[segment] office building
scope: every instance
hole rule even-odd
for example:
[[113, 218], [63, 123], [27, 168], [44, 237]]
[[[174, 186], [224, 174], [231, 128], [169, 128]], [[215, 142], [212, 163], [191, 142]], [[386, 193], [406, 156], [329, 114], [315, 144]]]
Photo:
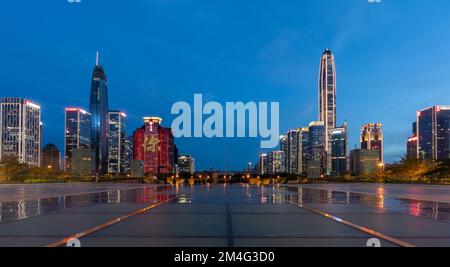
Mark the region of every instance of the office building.
[[308, 177], [312, 179], [323, 178], [327, 173], [327, 162], [326, 139], [326, 131], [324, 122], [320, 121], [310, 122], [309, 129], [309, 150], [308, 171]]
[[265, 175], [269, 174], [269, 168], [268, 155], [266, 154], [261, 154], [260, 153], [258, 162], [257, 173], [260, 175]]
[[70, 171], [73, 175], [90, 176], [94, 173], [94, 168], [92, 156], [92, 152], [90, 148], [76, 148], [72, 150], [71, 168]]
[[336, 128], [336, 74], [335, 59], [333, 54], [330, 49], [326, 49], [322, 55], [320, 64], [319, 73], [319, 117], [319, 121], [322, 121], [324, 123], [326, 144], [325, 149], [327, 153], [327, 165], [325, 171], [329, 173], [331, 170], [331, 149], [332, 151], [331, 137], [333, 129]]
[[47, 169], [52, 171], [57, 172], [61, 170], [61, 166], [60, 162], [61, 154], [56, 145], [52, 144], [48, 144], [43, 148], [42, 153], [42, 165], [41, 163], [42, 168], [47, 168]]
[[174, 139], [170, 128], [166, 128], [161, 126], [162, 119], [157, 117], [145, 117], [143, 126], [135, 131], [133, 135], [134, 144], [133, 145], [133, 154], [135, 160], [142, 160], [144, 165], [144, 173], [150, 175], [174, 173], [174, 159], [173, 155], [174, 151]]
[[99, 63], [99, 56], [97, 51], [96, 64], [93, 71], [91, 86], [90, 101], [90, 107], [89, 111], [92, 115], [91, 138], [91, 146], [93, 158], [93, 164], [95, 173], [104, 174], [108, 172], [108, 136], [109, 132], [108, 113], [109, 109], [108, 100], [108, 93], [107, 78], [104, 69]]
[[64, 156], [64, 170], [71, 173], [73, 153], [74, 149], [91, 149], [91, 133], [90, 135], [91, 127], [91, 114], [88, 112], [80, 108], [75, 108], [71, 107], [65, 109], [65, 133]]
[[283, 151], [271, 151], [273, 152], [269, 153], [268, 160], [269, 166], [269, 173], [274, 175], [278, 174], [282, 174], [286, 172], [285, 166], [285, 152]]
[[361, 134], [360, 138], [361, 142], [361, 149], [368, 150], [375, 150], [379, 151], [379, 159], [383, 164], [384, 162], [383, 151], [383, 137], [382, 124], [378, 123], [372, 123], [364, 125], [361, 129]]
[[303, 127], [305, 128], [298, 129], [298, 140], [299, 145], [298, 152], [298, 162], [299, 174], [303, 176], [307, 176], [308, 161], [311, 157], [310, 156], [311, 149], [310, 148], [310, 143], [309, 128], [307, 127]]
[[195, 160], [192, 156], [188, 155], [182, 155], [178, 157], [178, 164], [179, 172], [182, 173], [192, 175], [196, 174], [195, 173]]
[[20, 163], [23, 163], [33, 167], [40, 167], [41, 153], [41, 108], [30, 100], [19, 98], [9, 98], [2, 98], [0, 105], [0, 160], [6, 157], [16, 157]]
[[377, 149], [356, 149], [351, 151], [351, 156], [350, 154], [351, 161], [351, 165], [352, 175], [369, 175], [378, 173], [383, 170], [383, 164], [379, 156], [381, 152]]
[[126, 154], [126, 115], [124, 112], [116, 111], [109, 111], [109, 132], [108, 139], [109, 137], [108, 160], [108, 173], [115, 174], [125, 174], [126, 170], [126, 164], [125, 160]]
[[332, 152], [331, 156], [332, 163], [332, 167], [331, 176], [344, 176], [348, 171], [348, 137], [347, 124], [345, 123], [344, 125], [338, 128], [333, 129], [331, 137], [332, 145]]
[[417, 156], [422, 159], [429, 160], [443, 160], [450, 159], [450, 106], [434, 106], [418, 111], [417, 114], [417, 130], [416, 128], [417, 136]]

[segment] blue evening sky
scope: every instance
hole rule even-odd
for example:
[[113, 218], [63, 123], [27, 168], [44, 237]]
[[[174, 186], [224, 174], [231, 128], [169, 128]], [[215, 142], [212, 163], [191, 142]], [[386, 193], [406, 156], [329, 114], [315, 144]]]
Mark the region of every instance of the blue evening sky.
[[[62, 151], [64, 140], [64, 106], [79, 106], [88, 108], [90, 81], [96, 50], [101, 52], [101, 61], [108, 75], [110, 108], [122, 110], [128, 114], [128, 134], [141, 124], [141, 116], [158, 115], [165, 119], [164, 124], [169, 127], [173, 118], [170, 114], [172, 104], [180, 100], [192, 102], [194, 93], [203, 93], [206, 100], [227, 101], [279, 101], [281, 108], [281, 132], [306, 125], [317, 118], [317, 81], [319, 60], [324, 49], [328, 47], [335, 53], [337, 68], [337, 102], [338, 122], [348, 120], [351, 134], [350, 143], [352, 149], [359, 141], [359, 129], [362, 124], [370, 122], [384, 123], [385, 143], [385, 157], [390, 162], [397, 160], [406, 152], [406, 139], [410, 134], [417, 109], [436, 104], [450, 104], [449, 90], [450, 86], [450, 0], [382, 0], [382, 3], [371, 4], [366, 0], [164, 0], [84, 0], [80, 3], [70, 3], [66, 0], [15, 0], [1, 2], [0, 11], [0, 96], [17, 96], [29, 98], [42, 105], [44, 128], [43, 135], [44, 143], [55, 143]], [[197, 160], [198, 169], [243, 169], [249, 161], [255, 162], [260, 151], [259, 139], [176, 139], [181, 154], [192, 154]]]

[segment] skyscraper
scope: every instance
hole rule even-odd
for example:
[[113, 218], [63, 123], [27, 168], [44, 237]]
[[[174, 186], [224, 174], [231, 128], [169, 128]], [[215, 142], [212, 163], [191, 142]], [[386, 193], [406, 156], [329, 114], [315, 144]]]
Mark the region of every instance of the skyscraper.
[[286, 167], [285, 160], [285, 155], [284, 151], [272, 151], [268, 156], [268, 165], [269, 173], [272, 174], [282, 174], [286, 172], [285, 165]]
[[383, 139], [382, 124], [380, 123], [370, 123], [361, 127], [361, 134], [360, 138], [361, 144], [361, 149], [372, 150], [379, 150], [380, 155], [379, 160], [382, 163], [384, 163], [383, 151]]
[[288, 137], [287, 135], [281, 135], [280, 138], [279, 150], [284, 152], [284, 154], [283, 154], [285, 158], [283, 161], [285, 165], [284, 168], [283, 166], [284, 170], [287, 170], [288, 168], [288, 160], [287, 158], [289, 154], [289, 149], [288, 144], [289, 146]]
[[265, 175], [269, 173], [268, 160], [268, 155], [266, 154], [260, 154], [259, 156], [258, 165], [258, 169], [257, 171], [259, 175]]
[[290, 174], [299, 174], [299, 134], [298, 130], [290, 130], [287, 134], [287, 145], [286, 166], [286, 172]]
[[91, 114], [88, 112], [80, 108], [65, 108], [65, 134], [64, 157], [64, 170], [68, 172], [72, 172], [72, 165], [73, 153], [75, 149], [91, 150]]
[[109, 109], [108, 102], [108, 91], [106, 74], [103, 68], [99, 63], [99, 55], [97, 51], [96, 64], [93, 71], [90, 98], [90, 112], [92, 115], [91, 140], [91, 147], [93, 156], [94, 172], [101, 174], [106, 173], [108, 169], [108, 135], [109, 131], [108, 114]]
[[344, 125], [338, 128], [334, 129], [331, 136], [332, 144], [332, 173], [330, 173], [334, 176], [342, 176], [346, 174], [348, 167], [347, 168], [348, 162], [348, 136], [347, 125], [345, 122]]
[[52, 171], [60, 171], [60, 160], [61, 154], [56, 145], [52, 144], [48, 144], [43, 148], [42, 153], [42, 164], [41, 164], [43, 168], [46, 168]]
[[41, 149], [41, 108], [29, 100], [20, 98], [2, 98], [0, 108], [0, 160], [6, 157], [15, 157], [22, 163], [28, 164], [29, 166], [40, 167]]
[[133, 159], [133, 138], [132, 136], [128, 136], [125, 141], [124, 163], [125, 167], [124, 174], [130, 174], [131, 170], [131, 163]]
[[325, 126], [324, 122], [320, 121], [311, 122], [309, 126], [309, 140], [310, 158], [308, 161], [308, 177], [314, 179], [318, 178], [322, 178], [326, 174], [327, 168], [327, 163], [326, 140], [326, 133]]
[[109, 139], [108, 146], [109, 144], [108, 153], [108, 173], [115, 174], [124, 174], [125, 172], [126, 142], [126, 115], [124, 112], [116, 111], [109, 111], [109, 133], [108, 137]]
[[335, 61], [334, 56], [330, 49], [326, 49], [322, 55], [320, 64], [319, 75], [319, 87], [318, 85], [319, 93], [319, 121], [322, 121], [324, 123], [325, 131], [325, 136], [326, 144], [325, 148], [328, 155], [327, 166], [327, 172], [329, 173], [331, 169], [331, 135], [333, 130], [336, 126], [336, 76]]
[[450, 159], [450, 106], [434, 106], [418, 111], [417, 114], [417, 136], [418, 140], [417, 153], [418, 157], [427, 160], [437, 160]]
[[305, 127], [305, 128], [298, 129], [298, 140], [299, 145], [298, 152], [298, 162], [299, 174], [303, 176], [307, 176], [307, 171], [308, 161], [310, 158], [310, 145], [309, 128]]
[[157, 117], [144, 117], [144, 125], [133, 133], [133, 138], [134, 142], [133, 147], [134, 160], [138, 160], [143, 161], [144, 167], [144, 173], [154, 175], [159, 174], [174, 173], [174, 159], [173, 155], [174, 151], [174, 140], [172, 132], [170, 128], [166, 128], [161, 126], [162, 119]]

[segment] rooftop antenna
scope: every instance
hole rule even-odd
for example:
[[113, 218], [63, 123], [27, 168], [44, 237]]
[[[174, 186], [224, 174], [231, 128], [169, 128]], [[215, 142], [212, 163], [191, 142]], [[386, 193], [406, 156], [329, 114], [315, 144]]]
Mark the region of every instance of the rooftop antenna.
[[99, 66], [99, 53], [97, 50], [96, 55], [96, 66]]

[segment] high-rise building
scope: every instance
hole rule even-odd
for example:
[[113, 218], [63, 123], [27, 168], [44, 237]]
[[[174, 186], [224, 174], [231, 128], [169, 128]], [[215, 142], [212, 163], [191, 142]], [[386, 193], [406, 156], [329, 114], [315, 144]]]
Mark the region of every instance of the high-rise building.
[[174, 159], [173, 155], [174, 151], [174, 140], [172, 132], [170, 128], [166, 128], [161, 126], [162, 119], [157, 117], [145, 117], [143, 126], [135, 131], [133, 135], [134, 144], [133, 145], [133, 151], [134, 159], [143, 161], [144, 167], [144, 173], [151, 175], [173, 173], [174, 171]]
[[91, 114], [88, 112], [80, 108], [65, 108], [65, 134], [64, 157], [64, 170], [71, 173], [72, 165], [73, 153], [74, 149], [91, 149]]
[[299, 134], [298, 130], [290, 130], [287, 134], [287, 144], [286, 161], [286, 172], [290, 174], [299, 174]]
[[178, 157], [178, 164], [179, 172], [181, 173], [185, 173], [191, 175], [193, 175], [195, 172], [195, 160], [192, 156], [188, 155], [182, 155]]
[[308, 178], [314, 179], [321, 178], [327, 174], [327, 162], [326, 139], [326, 131], [324, 122], [320, 121], [310, 122], [309, 129], [309, 147], [310, 151], [309, 155], [310, 157], [308, 161]]
[[319, 121], [322, 121], [324, 123], [325, 131], [325, 136], [326, 144], [325, 148], [327, 153], [327, 172], [329, 173], [331, 169], [331, 137], [333, 129], [336, 128], [336, 76], [335, 59], [333, 54], [330, 49], [326, 49], [322, 55], [320, 64], [319, 75], [319, 87], [318, 85], [319, 93]]
[[284, 152], [284, 154], [285, 158], [283, 162], [284, 162], [285, 166], [284, 165], [284, 170], [287, 170], [288, 168], [287, 163], [288, 165], [288, 160], [287, 160], [289, 148], [288, 145], [288, 136], [286, 135], [281, 135], [280, 137], [279, 150]]
[[268, 165], [269, 173], [272, 174], [282, 174], [286, 172], [285, 166], [285, 152], [283, 151], [272, 151], [268, 156]]
[[439, 160], [450, 159], [450, 106], [434, 106], [418, 111], [417, 114], [417, 137], [418, 139], [417, 154], [419, 158], [429, 160]]
[[115, 174], [124, 174], [126, 170], [125, 154], [126, 152], [126, 115], [124, 112], [116, 111], [109, 111], [109, 133], [108, 137], [109, 139], [108, 145], [109, 143], [108, 154], [109, 152], [108, 161], [108, 173]]
[[299, 174], [306, 177], [307, 173], [308, 161], [311, 157], [310, 156], [311, 149], [310, 151], [310, 145], [309, 128], [305, 127], [305, 128], [298, 129], [298, 140], [299, 145], [298, 150], [298, 162]]
[[125, 140], [125, 142], [124, 149], [125, 147], [124, 156], [124, 173], [126, 174], [130, 174], [131, 172], [131, 162], [133, 159], [133, 138], [132, 136], [128, 136]]
[[338, 128], [335, 128], [332, 132], [331, 138], [332, 142], [332, 155], [331, 153], [332, 161], [332, 170], [331, 174], [334, 176], [342, 176], [346, 174], [348, 169], [348, 136], [347, 125], [345, 122], [344, 125]]
[[372, 123], [364, 125], [361, 129], [361, 134], [360, 138], [361, 144], [361, 149], [370, 150], [378, 150], [380, 154], [379, 159], [381, 163], [384, 163], [383, 151], [383, 139], [382, 124], [380, 123]]
[[108, 114], [109, 109], [108, 102], [108, 93], [107, 78], [104, 69], [99, 63], [99, 56], [97, 51], [96, 64], [93, 71], [90, 98], [90, 108], [89, 110], [92, 115], [91, 140], [91, 146], [93, 157], [94, 170], [96, 173], [103, 174], [108, 171], [108, 135], [109, 131]]
[[42, 153], [42, 162], [41, 166], [48, 169], [52, 171], [60, 171], [61, 167], [60, 162], [61, 154], [56, 145], [52, 144], [48, 144], [43, 148]]
[[15, 157], [22, 163], [28, 164], [29, 166], [40, 167], [41, 151], [41, 108], [30, 100], [19, 98], [2, 98], [0, 108], [0, 160], [6, 157]]
[[258, 169], [257, 171], [259, 175], [264, 175], [269, 174], [269, 170], [268, 155], [266, 154], [260, 154], [259, 156], [258, 165]]

